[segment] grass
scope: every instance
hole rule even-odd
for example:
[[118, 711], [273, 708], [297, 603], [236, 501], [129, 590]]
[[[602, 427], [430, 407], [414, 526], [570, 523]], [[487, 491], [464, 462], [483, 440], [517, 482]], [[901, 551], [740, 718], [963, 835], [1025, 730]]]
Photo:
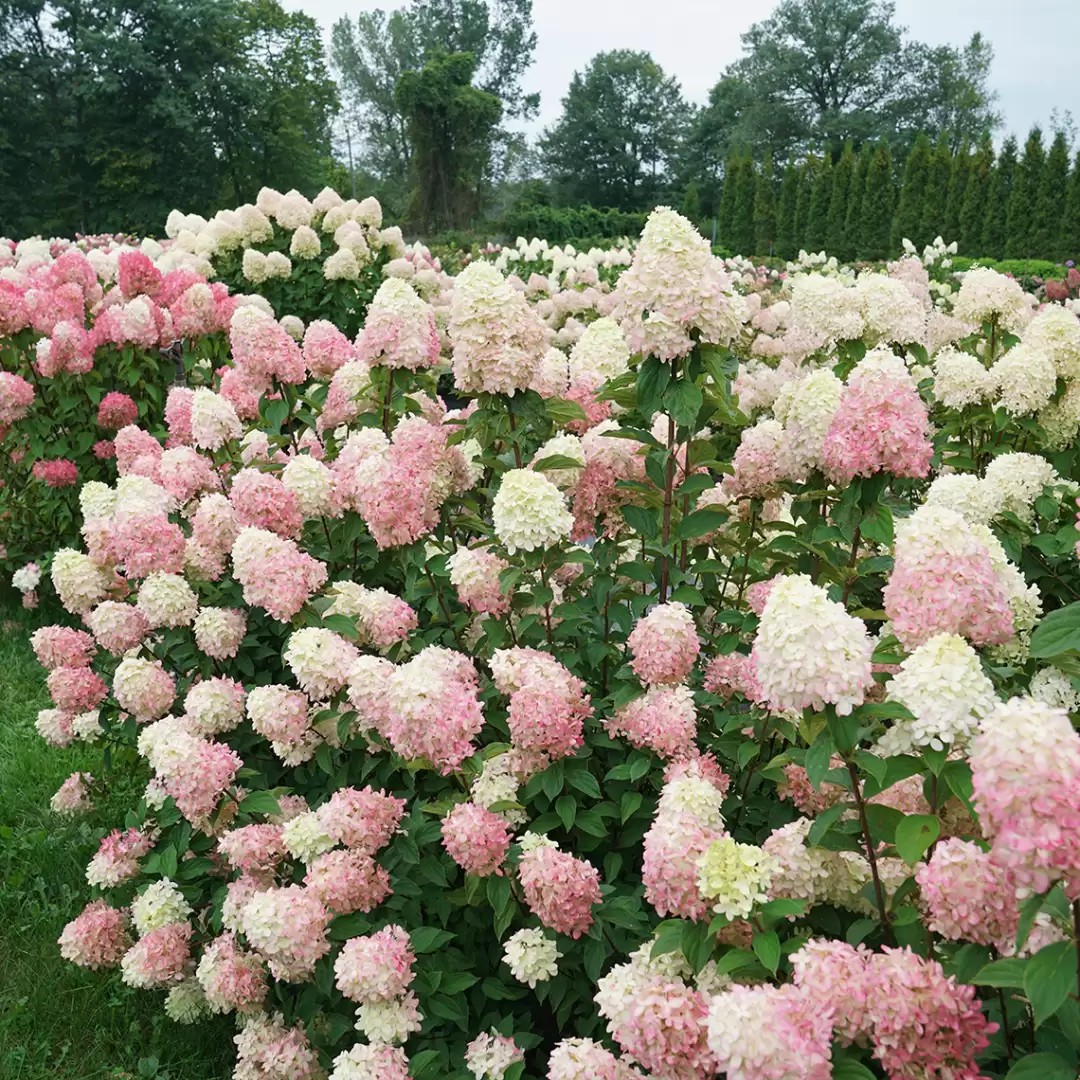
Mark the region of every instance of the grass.
[[99, 773], [102, 755], [93, 748], [50, 749], [33, 730], [37, 710], [48, 705], [43, 673], [29, 648], [28, 635], [33, 627], [20, 611], [16, 616], [0, 609], [0, 1079], [11, 1080], [113, 1080], [136, 1076], [148, 1080], [218, 1080], [231, 1075], [231, 1024], [225, 1019], [182, 1028], [162, 1013], [163, 992], [136, 991], [122, 985], [116, 972], [89, 972], [62, 961], [55, 941], [66, 922], [77, 915], [90, 897], [83, 871], [102, 836], [122, 821], [131, 794], [118, 793], [91, 814], [73, 822], [50, 813], [48, 800], [70, 772], [77, 769]]

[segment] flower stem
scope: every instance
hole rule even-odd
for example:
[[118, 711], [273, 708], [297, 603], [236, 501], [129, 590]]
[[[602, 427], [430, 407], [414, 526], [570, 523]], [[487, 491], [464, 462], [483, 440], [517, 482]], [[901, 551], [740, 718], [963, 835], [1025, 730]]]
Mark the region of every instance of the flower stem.
[[846, 763], [852, 783], [852, 788], [863, 833], [866, 851], [874, 887], [876, 904], [883, 929], [886, 944], [890, 946], [896, 945], [886, 905], [884, 890], [879, 873], [859, 778], [855, 763], [849, 759]]

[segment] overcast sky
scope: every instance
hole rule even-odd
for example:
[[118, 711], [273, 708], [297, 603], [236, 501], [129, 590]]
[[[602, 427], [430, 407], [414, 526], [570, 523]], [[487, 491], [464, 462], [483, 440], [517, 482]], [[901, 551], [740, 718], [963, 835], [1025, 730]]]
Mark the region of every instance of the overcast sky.
[[[740, 36], [752, 23], [768, 16], [776, 0], [743, 4], [728, 0], [534, 0], [534, 21], [538, 43], [532, 67], [525, 73], [524, 88], [542, 94], [537, 130], [559, 117], [560, 103], [574, 71], [583, 69], [596, 52], [617, 48], [648, 50], [665, 70], [678, 78], [688, 99], [702, 104], [725, 66], [740, 55]], [[1007, 128], [1022, 137], [1036, 121], [1046, 126], [1052, 108], [1070, 109], [1080, 122], [1080, 93], [1077, 89], [1077, 51], [1080, 38], [1080, 4], [1067, 0], [1018, 3], [1014, 0], [896, 0], [897, 22], [908, 27], [914, 38], [933, 44], [963, 44], [978, 29], [992, 42], [996, 54], [991, 78]], [[404, 5], [390, 0], [282, 0], [287, 8], [305, 10], [326, 28], [343, 16], [375, 8], [391, 9]]]

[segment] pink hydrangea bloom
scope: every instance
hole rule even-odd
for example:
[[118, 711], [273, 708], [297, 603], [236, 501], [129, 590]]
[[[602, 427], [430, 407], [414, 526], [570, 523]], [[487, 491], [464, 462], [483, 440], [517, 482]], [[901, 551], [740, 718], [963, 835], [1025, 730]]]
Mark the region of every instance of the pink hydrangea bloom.
[[697, 728], [697, 721], [692, 692], [688, 687], [655, 685], [649, 688], [645, 694], [617, 708], [614, 715], [605, 720], [605, 726], [611, 736], [625, 736], [634, 746], [651, 749], [665, 759], [686, 757], [693, 746]]
[[244, 589], [244, 599], [248, 604], [262, 608], [279, 621], [289, 622], [313, 594], [325, 583], [327, 576], [326, 566], [298, 548], [292, 540], [286, 540], [264, 530], [244, 528], [232, 548], [234, 575]]
[[356, 352], [349, 340], [333, 323], [325, 320], [312, 320], [305, 330], [302, 347], [304, 359], [313, 376], [323, 379], [330, 379], [337, 370], [346, 363], [356, 359]]
[[330, 915], [321, 902], [307, 890], [296, 884], [257, 892], [245, 904], [242, 913], [243, 932], [249, 943], [265, 957], [271, 972], [276, 979], [294, 982], [309, 980], [318, 959], [329, 951], [330, 945], [325, 935]]
[[229, 496], [239, 525], [253, 527], [270, 531], [284, 538], [292, 539], [299, 535], [303, 522], [297, 496], [286, 488], [282, 481], [271, 475], [252, 468], [245, 468], [236, 475]]
[[392, 894], [389, 873], [362, 849], [337, 849], [318, 855], [309, 865], [303, 882], [310, 893], [315, 896], [330, 910], [336, 914], [348, 914], [355, 911], [370, 912]]
[[696, 1080], [714, 1072], [714, 1059], [706, 1040], [705, 1019], [709, 1011], [709, 997], [674, 980], [655, 979], [648, 981], [633, 993], [627, 1005], [624, 1021], [616, 1026], [613, 1035], [624, 1051], [655, 1076], [664, 1080]]
[[128, 950], [121, 961], [122, 980], [129, 985], [142, 989], [164, 986], [182, 979], [190, 954], [190, 941], [193, 929], [187, 922], [175, 922], [150, 931]]
[[415, 958], [408, 933], [400, 926], [392, 924], [372, 934], [348, 940], [335, 962], [336, 986], [346, 997], [357, 1003], [388, 1002], [404, 994], [414, 979], [412, 967]]
[[81, 667], [59, 667], [50, 672], [47, 679], [48, 690], [55, 705], [64, 712], [75, 714], [90, 711], [103, 701], [108, 693], [108, 688], [103, 679], [89, 668]]
[[231, 867], [241, 873], [260, 880], [269, 880], [286, 854], [280, 826], [272, 824], [251, 824], [225, 832], [218, 840], [218, 848], [225, 857]]
[[97, 422], [100, 427], [116, 430], [135, 423], [138, 417], [138, 407], [134, 400], [128, 395], [117, 391], [112, 391], [103, 398], [98, 407]]
[[499, 574], [510, 566], [505, 560], [486, 548], [470, 548], [461, 546], [446, 560], [451, 583], [456, 589], [459, 602], [479, 614], [505, 615], [509, 610], [511, 598], [502, 591]]
[[523, 854], [519, 866], [519, 877], [528, 907], [540, 920], [543, 925], [577, 939], [586, 932], [593, 921], [592, 906], [601, 902], [599, 873], [592, 865], [552, 846], [541, 846]]
[[1080, 898], [1080, 735], [1074, 730], [1067, 711], [1031, 699], [1012, 698], [986, 717], [969, 750], [975, 804], [983, 830], [992, 839], [991, 862], [1005, 870], [1014, 886], [1026, 893], [1044, 891], [1054, 882], [1062, 878], [1070, 898]]
[[869, 476], [879, 471], [887, 471], [896, 476], [921, 478], [927, 475], [934, 450], [929, 438], [929, 422], [927, 408], [902, 360], [889, 353], [882, 362], [874, 353], [859, 364], [850, 376], [825, 438], [823, 452], [825, 471], [837, 484], [847, 484], [856, 476]]
[[133, 714], [140, 721], [153, 720], [165, 715], [169, 710], [175, 697], [176, 689], [175, 679], [164, 668], [160, 660], [148, 661], [137, 658], [126, 658], [119, 665], [114, 676], [112, 689], [113, 695], [120, 707]]
[[97, 643], [103, 648], [114, 655], [120, 655], [137, 646], [144, 640], [149, 631], [148, 621], [143, 613], [135, 606], [115, 601], [105, 601], [93, 609], [89, 614], [86, 621]]
[[89, 863], [86, 874], [88, 884], [105, 887], [112, 887], [138, 874], [140, 867], [139, 859], [153, 848], [153, 840], [137, 828], [131, 828], [122, 833], [119, 829], [114, 830], [102, 840], [98, 850]]
[[169, 433], [169, 445], [190, 445], [192, 441], [191, 422], [191, 414], [194, 390], [187, 387], [172, 387], [167, 395], [164, 413], [165, 420]]
[[350, 788], [339, 789], [317, 811], [321, 825], [331, 838], [347, 847], [372, 856], [388, 843], [398, 827], [404, 812], [406, 801], [368, 787], [362, 789]]
[[54, 459], [52, 460], [39, 460], [33, 464], [32, 473], [34, 477], [43, 481], [50, 487], [66, 487], [74, 485], [78, 479], [78, 470], [75, 463], [67, 459]]
[[119, 288], [125, 299], [131, 299], [140, 294], [156, 298], [160, 293], [164, 278], [147, 254], [141, 251], [126, 251], [119, 254], [117, 262]]
[[233, 1075], [235, 1080], [321, 1080], [326, 1075], [321, 1068], [317, 1051], [312, 1047], [302, 1026], [284, 1028], [280, 1014], [271, 1017], [264, 1014], [252, 1018], [234, 1038], [237, 1049], [237, 1064]]
[[58, 940], [61, 956], [79, 966], [93, 969], [117, 967], [130, 945], [125, 912], [112, 907], [102, 898], [87, 905], [79, 915], [65, 926]]
[[121, 522], [114, 532], [116, 554], [123, 565], [126, 577], [130, 580], [139, 580], [154, 572], [180, 574], [184, 567], [185, 536], [180, 527], [173, 524], [164, 513], [152, 513], [147, 515], [131, 516]]
[[777, 420], [766, 419], [749, 428], [744, 429], [740, 437], [740, 443], [732, 459], [733, 473], [722, 480], [721, 489], [730, 498], [760, 498], [770, 491], [785, 476], [780, 462], [779, 453], [783, 440], [783, 427]]
[[156, 478], [158, 466], [164, 449], [153, 436], [133, 425], [129, 425], [119, 430], [114, 440], [118, 473], [122, 476], [133, 474]]
[[472, 740], [482, 729], [484, 721], [478, 696], [479, 684], [474, 663], [464, 655], [440, 646], [428, 646], [406, 663], [396, 668], [388, 681], [386, 702], [387, 712], [384, 733], [397, 753], [406, 759], [426, 758], [445, 775], [457, 769], [463, 760], [474, 752]]
[[656, 606], [644, 617], [639, 620], [627, 640], [631, 653], [631, 668], [644, 684], [666, 684], [682, 682], [692, 669], [700, 649], [700, 642], [690, 610], [682, 603], [671, 602]]
[[30, 641], [38, 662], [44, 667], [51, 670], [60, 667], [89, 667], [96, 650], [93, 638], [85, 632], [62, 626], [47, 626], [32, 633]]
[[761, 694], [761, 688], [757, 681], [752, 656], [736, 652], [714, 656], [705, 667], [703, 686], [706, 691], [726, 699], [737, 693], [741, 694], [749, 701], [759, 701]]
[[583, 682], [574, 676], [550, 654], [535, 649], [514, 648], [495, 652], [491, 662], [495, 683], [500, 692], [511, 695], [507, 720], [513, 745], [517, 750], [547, 754], [553, 759], [571, 754], [582, 743], [584, 720], [592, 714], [592, 707]]
[[383, 281], [368, 310], [364, 326], [357, 338], [357, 355], [369, 365], [416, 370], [429, 367], [439, 359], [440, 345], [433, 308], [419, 297], [408, 283], [399, 278], [389, 277]]
[[196, 976], [211, 1011], [221, 1014], [235, 1010], [240, 1013], [256, 1013], [265, 999], [268, 988], [263, 961], [255, 954], [238, 948], [234, 935], [227, 933], [216, 938], [205, 947], [196, 970]]
[[502, 866], [510, 845], [510, 831], [503, 817], [471, 802], [457, 804], [445, 817], [442, 824], [442, 842], [451, 858], [468, 873], [478, 876], [502, 875]]
[[34, 389], [30, 382], [17, 375], [4, 371], [0, 375], [0, 428], [8, 427], [24, 418], [34, 400]]

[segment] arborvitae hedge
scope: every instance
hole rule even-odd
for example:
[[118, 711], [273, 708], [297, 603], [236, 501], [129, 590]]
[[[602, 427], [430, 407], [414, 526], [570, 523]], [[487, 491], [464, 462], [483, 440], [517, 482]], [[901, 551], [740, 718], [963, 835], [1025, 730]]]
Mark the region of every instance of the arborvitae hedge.
[[823, 250], [843, 260], [894, 257], [900, 253], [905, 238], [921, 249], [939, 235], [969, 257], [1067, 260], [1080, 258], [1080, 152], [1070, 166], [1068, 139], [1058, 132], [1047, 153], [1039, 127], [1032, 128], [1019, 161], [1015, 137], [1007, 137], [998, 156], [988, 134], [974, 146], [965, 143], [953, 150], [944, 136], [933, 145], [924, 133], [916, 138], [899, 174], [886, 143], [846, 144], [835, 160], [827, 153], [788, 162], [778, 178], [769, 151], [757, 166], [747, 150], [731, 155], [720, 201], [718, 220], [720, 243], [729, 250], [794, 259], [800, 249], [815, 252]]

